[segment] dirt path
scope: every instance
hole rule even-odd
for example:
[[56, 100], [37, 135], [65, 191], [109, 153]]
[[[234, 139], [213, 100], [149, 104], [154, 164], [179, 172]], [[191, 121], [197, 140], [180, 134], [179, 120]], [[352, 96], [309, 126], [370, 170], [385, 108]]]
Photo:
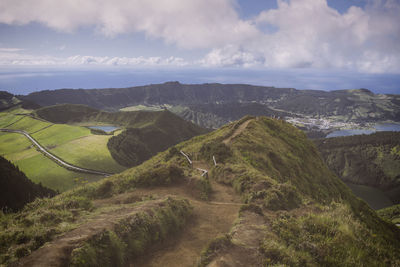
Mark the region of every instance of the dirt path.
[[[81, 221], [82, 225], [77, 228], [62, 235], [26, 257], [10, 266], [67, 266], [72, 250], [94, 235], [106, 229], [110, 229], [122, 219], [131, 216], [140, 211], [154, 207], [168, 196], [188, 199], [193, 207], [193, 216], [181, 233], [177, 236], [170, 236], [168, 240], [149, 249], [143, 257], [133, 262], [130, 266], [193, 266], [199, 259], [202, 249], [213, 239], [219, 235], [229, 232], [237, 216], [240, 206], [240, 199], [230, 187], [211, 181], [213, 191], [210, 202], [195, 199], [187, 181], [179, 185], [169, 187], [139, 188], [132, 192], [121, 194], [111, 198], [94, 201], [94, 206], [99, 209], [106, 206], [107, 210], [86, 221]], [[139, 206], [133, 206], [129, 204], [150, 196], [157, 200], [147, 202]]]
[[160, 200], [150, 201], [140, 206], [136, 206], [120, 205], [89, 220], [77, 228], [64, 234], [52, 241], [48, 243], [28, 256], [15, 263], [14, 263], [9, 266], [30, 266], [34, 267], [59, 266], [68, 266], [70, 256], [73, 249], [77, 247], [83, 242], [87, 240], [94, 235], [106, 229], [110, 229], [122, 219], [133, 215], [146, 209], [151, 209], [159, 204], [163, 199]]
[[231, 141], [231, 140], [242, 132], [253, 119], [250, 119], [244, 122], [235, 130], [233, 134], [224, 140], [223, 141], [224, 144], [228, 145]]
[[[208, 243], [216, 237], [223, 234], [228, 233], [237, 217], [240, 206], [240, 199], [231, 187], [225, 186], [212, 181], [213, 194], [210, 202], [200, 201], [192, 198], [189, 192], [181, 192], [180, 196], [184, 196], [190, 199], [190, 203], [194, 207], [192, 219], [181, 233], [160, 245], [155, 247], [143, 257], [132, 263], [131, 266], [168, 266], [172, 267], [179, 266], [195, 266], [200, 258], [201, 251], [206, 247]], [[169, 193], [175, 194], [168, 189]], [[160, 194], [160, 190], [156, 190]]]

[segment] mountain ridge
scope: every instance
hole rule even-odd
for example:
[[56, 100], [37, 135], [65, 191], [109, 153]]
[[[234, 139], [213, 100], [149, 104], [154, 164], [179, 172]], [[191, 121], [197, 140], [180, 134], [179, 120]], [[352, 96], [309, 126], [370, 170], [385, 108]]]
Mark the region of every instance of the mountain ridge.
[[[351, 192], [325, 165], [313, 143], [307, 139], [304, 133], [282, 120], [260, 117], [246, 117], [238, 121], [225, 125], [221, 129], [184, 141], [153, 157], [142, 164], [96, 183], [89, 184], [63, 194], [50, 201], [38, 201], [14, 217], [4, 218], [10, 221], [0, 224], [2, 235], [7, 235], [8, 248], [1, 251], [3, 261], [14, 261], [36, 250], [42, 252], [40, 259], [45, 259], [45, 252], [53, 247], [57, 249], [56, 234], [61, 235], [71, 233], [66, 226], [72, 213], [76, 214], [74, 229], [87, 229], [81, 222], [90, 222], [89, 218], [93, 218], [96, 225], [101, 225], [102, 215], [107, 221], [107, 226], [98, 229], [84, 240], [71, 236], [71, 240], [80, 240], [63, 252], [63, 261], [77, 267], [92, 261], [104, 266], [136, 264], [140, 255], [152, 264], [158, 259], [172, 259], [168, 263], [175, 267], [182, 261], [178, 248], [190, 248], [191, 260], [201, 266], [211, 266], [219, 264], [247, 266], [252, 265], [326, 266], [351, 265], [399, 265], [400, 239], [400, 230], [394, 225], [381, 219], [362, 201], [356, 198]], [[173, 238], [168, 233], [186, 232], [191, 229], [199, 232], [206, 217], [208, 227], [216, 225], [224, 214], [217, 212], [210, 216], [210, 212], [204, 211], [204, 205], [212, 205], [221, 194], [212, 192], [221, 187], [225, 190], [234, 189], [236, 198], [240, 197], [242, 206], [230, 205], [222, 208], [235, 207], [239, 210], [230, 230], [221, 227], [205, 240], [198, 239], [200, 235], [193, 235], [189, 238]], [[48, 231], [48, 225], [52, 226], [53, 232], [49, 232], [45, 241], [35, 243], [28, 233], [33, 233], [31, 228], [24, 229], [26, 220], [34, 221], [35, 233]], [[132, 208], [141, 210], [142, 214], [123, 220], [110, 218], [108, 211], [129, 212]], [[23, 229], [26, 236], [24, 244], [17, 244], [12, 233]], [[155, 201], [166, 202], [161, 210], [151, 212], [146, 207]], [[148, 251], [158, 244], [157, 257]], [[184, 151], [192, 160], [194, 166], [179, 152]], [[197, 168], [208, 170], [209, 177], [204, 176]], [[193, 209], [194, 216], [190, 219], [189, 204]], [[229, 195], [224, 201], [235, 203]], [[40, 247], [47, 241], [52, 242], [50, 246]], [[12, 229], [4, 228], [12, 223], [16, 226]], [[59, 214], [59, 220], [54, 220], [52, 215]], [[73, 211], [68, 206], [75, 202]], [[189, 241], [197, 246], [186, 245]], [[170, 200], [164, 200], [168, 193]], [[60, 213], [59, 207], [65, 208]]]
[[69, 89], [49, 90], [32, 93], [26, 96], [20, 96], [21, 99], [27, 99], [44, 106], [64, 103], [83, 104], [102, 109], [115, 110], [123, 107], [141, 104], [153, 104], [162, 105], [166, 104], [188, 106], [199, 104], [216, 104], [256, 102], [288, 112], [317, 116], [343, 116], [348, 120], [368, 120], [372, 121], [383, 120], [389, 120], [400, 121], [400, 95], [389, 95], [375, 94], [366, 89], [358, 89], [327, 91], [315, 90], [299, 90], [292, 88], [281, 88], [240, 84], [182, 84], [178, 82], [167, 82], [168, 83], [123, 88], [105, 89]]

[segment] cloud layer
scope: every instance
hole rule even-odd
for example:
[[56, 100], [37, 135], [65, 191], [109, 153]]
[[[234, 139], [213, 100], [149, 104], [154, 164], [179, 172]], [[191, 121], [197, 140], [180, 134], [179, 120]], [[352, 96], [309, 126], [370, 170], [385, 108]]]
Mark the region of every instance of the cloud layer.
[[[343, 15], [327, 5], [327, 0], [278, 0], [278, 9], [264, 10], [257, 16], [248, 20], [241, 19], [236, 9], [237, 3], [233, 0], [87, 0], [83, 1], [75, 0], [62, 1], [42, 0], [1, 0], [0, 5], [0, 23], [23, 25], [32, 22], [38, 22], [59, 31], [72, 32], [80, 27], [94, 26], [96, 31], [111, 37], [127, 33], [144, 32], [148, 37], [160, 39], [184, 49], [210, 49], [203, 59], [189, 63], [179, 58], [164, 59], [156, 58], [100, 58], [80, 56], [61, 60], [66, 64], [105, 64], [110, 65], [165, 64], [182, 65], [187, 64], [209, 66], [225, 66], [283, 68], [318, 68], [327, 69], [332, 68], [356, 70], [363, 72], [381, 73], [388, 72], [400, 73], [400, 3], [396, 0], [371, 0], [365, 8], [351, 7]], [[0, 51], [0, 61], [5, 62], [4, 55], [16, 55], [18, 51]]]

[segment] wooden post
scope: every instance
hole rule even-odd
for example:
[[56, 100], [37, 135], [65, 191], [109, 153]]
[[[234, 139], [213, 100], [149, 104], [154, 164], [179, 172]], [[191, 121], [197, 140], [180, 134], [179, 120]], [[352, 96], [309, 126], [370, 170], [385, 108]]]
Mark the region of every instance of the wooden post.
[[215, 166], [217, 166], [216, 160], [214, 154], [213, 156], [213, 161]]
[[191, 166], [193, 162], [192, 161], [189, 157], [190, 156], [186, 155], [181, 149], [180, 153], [184, 156], [185, 156], [185, 157], [188, 161], [190, 164]]

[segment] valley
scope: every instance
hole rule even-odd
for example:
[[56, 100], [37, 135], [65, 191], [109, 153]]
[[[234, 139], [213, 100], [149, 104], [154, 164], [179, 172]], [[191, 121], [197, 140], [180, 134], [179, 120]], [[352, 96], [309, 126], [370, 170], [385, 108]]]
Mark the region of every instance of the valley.
[[[108, 89], [75, 91], [63, 90], [40, 92], [51, 99], [60, 94], [71, 102], [76, 92], [86, 103], [47, 105], [26, 110], [19, 102], [0, 113], [0, 153], [27, 174], [28, 178], [60, 192], [57, 196], [35, 200], [17, 212], [4, 214], [0, 218], [0, 239], [4, 241], [0, 249], [0, 261], [11, 266], [123, 266], [128, 265], [151, 266], [252, 266], [279, 265], [300, 266], [377, 265], [383, 262], [387, 265], [399, 265], [400, 231], [393, 223], [398, 223], [397, 203], [399, 194], [398, 173], [398, 132], [379, 132], [369, 135], [315, 139], [311, 141], [306, 137], [321, 137], [340, 129], [371, 128], [385, 121], [397, 122], [397, 96], [390, 97], [376, 96], [365, 90], [347, 90], [328, 93], [236, 85], [229, 89], [219, 84], [193, 86], [176, 83], [114, 90], [112, 101], [102, 96]], [[336, 105], [345, 100], [368, 109], [368, 119], [359, 110], [351, 116], [342, 115], [351, 105]], [[306, 107], [293, 98], [312, 99], [317, 103]], [[65, 162], [64, 167], [57, 164], [51, 154]], [[231, 102], [218, 100], [226, 97], [229, 92]], [[285, 107], [292, 100], [299, 106]], [[74, 171], [68, 164], [81, 168]], [[380, 103], [378, 108], [367, 103]], [[330, 103], [332, 95], [339, 99]], [[356, 198], [350, 189], [365, 201]], [[28, 96], [20, 101], [32, 101]]]
[[[83, 104], [96, 108], [107, 110], [154, 110], [167, 109], [184, 118], [206, 128], [216, 129], [231, 121], [237, 120], [246, 115], [278, 117], [284, 117], [297, 123], [301, 123], [304, 127], [321, 131], [336, 129], [351, 128], [364, 128], [369, 126], [364, 123], [393, 122], [400, 122], [400, 99], [398, 95], [391, 95], [375, 94], [366, 89], [338, 90], [328, 92], [315, 90], [297, 90], [293, 88], [280, 88], [239, 84], [182, 84], [178, 82], [167, 82], [167, 83], [125, 88], [78, 90], [66, 89], [35, 92], [21, 98], [45, 106], [63, 103]], [[112, 99], [107, 97], [113, 95]]]
[[[83, 106], [76, 106], [62, 105], [33, 110], [28, 110], [17, 107], [0, 113], [0, 127], [6, 131], [16, 131], [18, 132], [0, 132], [0, 154], [15, 163], [33, 181], [44, 185], [55, 190], [65, 191], [82, 184], [102, 179], [105, 174], [118, 173], [130, 166], [139, 164], [161, 150], [166, 149], [170, 145], [205, 131], [177, 117], [160, 112], [156, 113], [148, 112], [107, 113]], [[28, 134], [51, 154], [39, 153], [27, 138], [18, 131]], [[115, 129], [109, 133], [87, 127], [95, 125], [99, 127], [110, 124], [110, 122], [118, 124], [119, 129]], [[73, 171], [73, 167], [64, 168], [60, 166], [56, 157], [67, 163], [80, 168], [93, 170], [91, 172]], [[159, 139], [159, 143], [154, 141]]]
[[[100, 136], [92, 135], [89, 129], [81, 127], [59, 124], [54, 124], [33, 118], [27, 115], [27, 110], [16, 109], [9, 112], [2, 112], [0, 119], [1, 128], [16, 131], [24, 131], [28, 133], [51, 153], [69, 163], [85, 168], [108, 172], [118, 172], [123, 170], [124, 168], [116, 163], [112, 158], [106, 147], [107, 142], [110, 136]], [[13, 162], [33, 181], [42, 184], [55, 190], [64, 191], [72, 188], [80, 184], [98, 180], [103, 178], [103, 175], [98, 175], [78, 173], [64, 168], [60, 166], [53, 160], [38, 152], [29, 139], [18, 133], [10, 133], [0, 132], [0, 153], [5, 157]]]
[[[1, 217], [1, 239], [7, 241], [1, 251], [2, 262], [10, 263], [14, 266], [59, 266], [63, 265], [80, 266], [94, 265], [99, 266], [128, 265], [159, 266], [161, 262], [167, 266], [176, 266], [178, 262], [186, 266], [197, 264], [201, 266], [225, 265], [256, 266], [271, 264], [298, 265], [379, 264], [398, 265], [400, 230], [393, 225], [380, 219], [365, 203], [357, 199], [343, 183], [328, 169], [319, 156], [315, 147], [302, 132], [282, 120], [260, 117], [246, 117], [241, 120], [225, 125], [219, 130], [195, 137], [174, 146], [137, 166], [103, 180], [76, 188], [50, 199], [38, 199], [20, 212]], [[184, 151], [193, 162], [193, 167], [188, 161], [179, 151]], [[198, 168], [208, 170], [209, 177], [202, 176]], [[14, 239], [14, 235], [19, 235], [19, 242]]]

